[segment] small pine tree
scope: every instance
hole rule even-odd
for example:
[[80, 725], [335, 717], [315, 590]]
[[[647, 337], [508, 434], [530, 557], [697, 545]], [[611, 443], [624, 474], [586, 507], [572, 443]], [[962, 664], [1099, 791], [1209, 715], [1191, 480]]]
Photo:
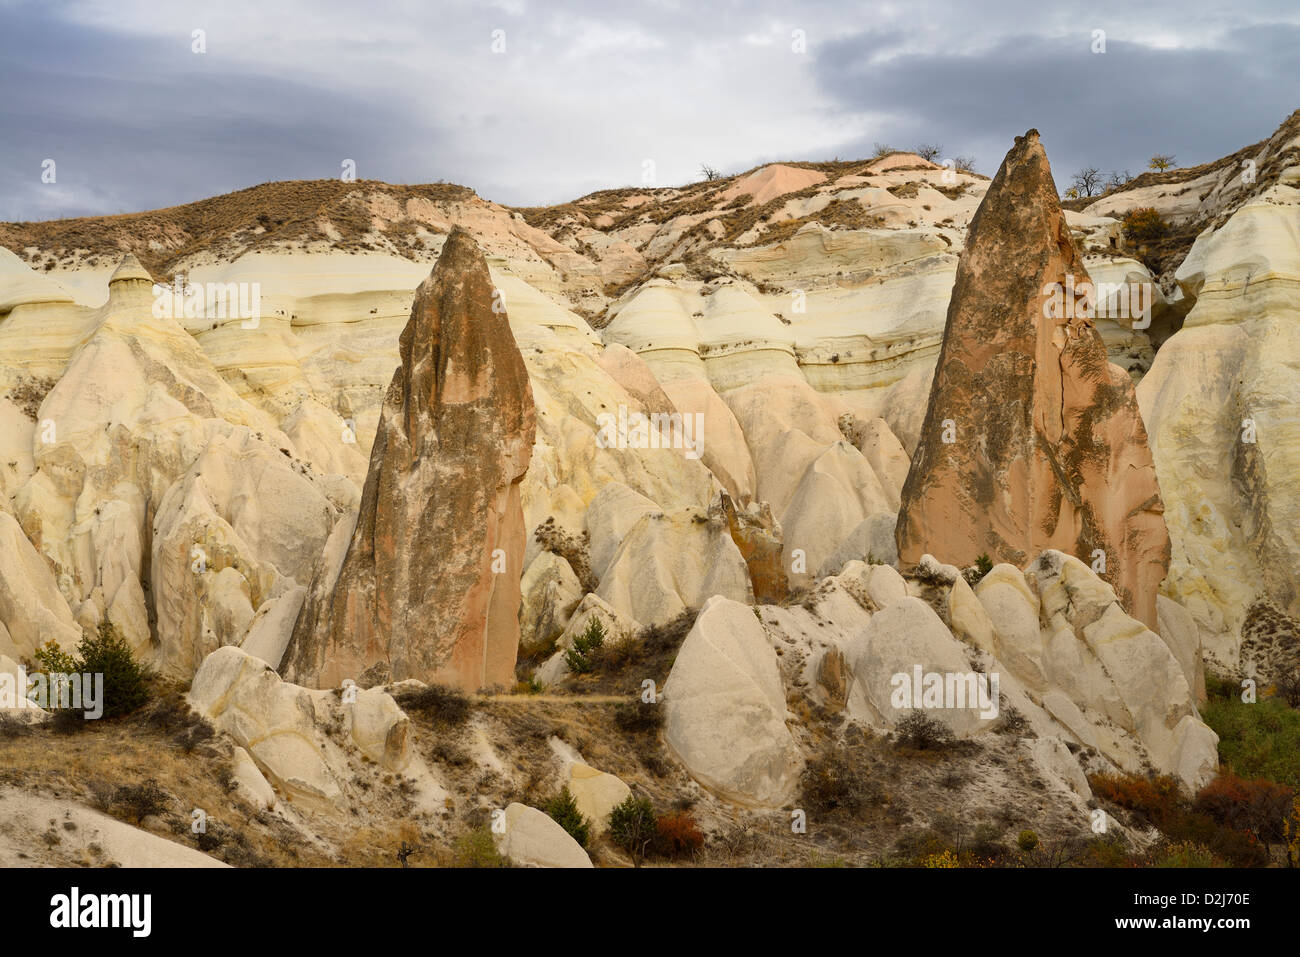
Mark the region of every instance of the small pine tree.
[[981, 578], [990, 573], [994, 564], [987, 553], [982, 553], [976, 560], [975, 565], [979, 573]]
[[115, 626], [103, 620], [94, 634], [83, 637], [76, 670], [82, 673], [103, 674], [104, 717], [113, 717], [129, 713], [144, 704], [149, 699], [148, 676], [145, 670], [135, 659], [128, 644]]
[[632, 857], [634, 867], [639, 868], [648, 849], [658, 835], [657, 822], [652, 803], [647, 799], [629, 795], [624, 801], [612, 809], [609, 815], [609, 834], [613, 842]]
[[584, 674], [592, 671], [592, 663], [589, 657], [591, 652], [603, 645], [607, 635], [602, 622], [593, 616], [589, 621], [583, 633], [574, 638], [573, 647], [565, 651], [565, 661], [571, 671], [577, 674]]
[[590, 822], [581, 814], [574, 797], [567, 786], [545, 804], [543, 810], [571, 836], [582, 847], [587, 847], [590, 835]]

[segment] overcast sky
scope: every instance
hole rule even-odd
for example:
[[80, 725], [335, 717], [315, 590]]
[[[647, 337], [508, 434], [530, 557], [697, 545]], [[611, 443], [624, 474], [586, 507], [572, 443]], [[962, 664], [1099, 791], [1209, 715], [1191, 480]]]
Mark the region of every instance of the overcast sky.
[[[704, 162], [730, 174], [770, 160], [853, 158], [869, 155], [874, 144], [940, 143], [946, 156], [973, 155], [979, 171], [992, 175], [1015, 134], [1039, 128], [1060, 187], [1081, 164], [1140, 172], [1153, 152], [1175, 153], [1181, 166], [1212, 160], [1269, 135], [1300, 102], [1300, 5], [1293, 0], [1048, 3], [1038, 0], [842, 2], [656, 0], [579, 2], [366, 0], [231, 0], [203, 3], [126, 0], [0, 0], [0, 221], [136, 211], [186, 202], [272, 180], [334, 177], [353, 159], [359, 177], [409, 183], [444, 180], [471, 186], [487, 198], [514, 205], [555, 204], [597, 189], [641, 183], [651, 161], [656, 186], [692, 181]], [[54, 183], [41, 181], [44, 161], [54, 160]], [[1092, 52], [1103, 30], [1105, 53]]]

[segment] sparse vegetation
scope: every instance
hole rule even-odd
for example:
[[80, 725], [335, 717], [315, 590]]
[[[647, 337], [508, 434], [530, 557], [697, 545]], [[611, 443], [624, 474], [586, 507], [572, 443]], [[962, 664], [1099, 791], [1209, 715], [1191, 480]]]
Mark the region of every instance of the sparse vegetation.
[[59, 259], [73, 255], [103, 257], [115, 264], [125, 252], [133, 252], [156, 279], [169, 279], [178, 262], [201, 250], [235, 259], [240, 254], [281, 244], [329, 243], [332, 248], [355, 252], [381, 248], [412, 259], [417, 251], [409, 242], [414, 227], [439, 232], [439, 225], [400, 213], [390, 220], [377, 219], [373, 209], [386, 202], [401, 211], [419, 205], [463, 202], [474, 196], [473, 189], [448, 183], [397, 185], [370, 180], [344, 181], [338, 178], [267, 183], [192, 203], [156, 210], [111, 216], [0, 224], [0, 246], [18, 250], [32, 248]]
[[1206, 868], [1223, 867], [1228, 866], [1214, 855], [1212, 851], [1203, 845], [1192, 842], [1182, 842], [1174, 844], [1166, 845], [1159, 853], [1152, 865], [1157, 868]]
[[25, 416], [33, 421], [38, 420], [40, 404], [56, 384], [56, 379], [49, 377], [41, 377], [19, 374], [5, 397], [15, 404]]
[[419, 714], [431, 720], [436, 724], [447, 726], [458, 726], [467, 720], [472, 710], [472, 705], [468, 696], [457, 689], [438, 685], [430, 685], [425, 688], [402, 694], [397, 698], [397, 702], [405, 711]]
[[1107, 176], [1104, 185], [1104, 189], [1107, 193], [1126, 185], [1132, 181], [1134, 177], [1127, 169], [1120, 171], [1116, 171], [1112, 170]]
[[[1237, 774], [1250, 778], [1263, 778], [1300, 791], [1300, 711], [1290, 708], [1281, 697], [1263, 697], [1251, 705], [1240, 701], [1240, 688], [1228, 683], [1229, 697], [1211, 697], [1202, 713], [1203, 719], [1220, 736], [1219, 751], [1221, 763]], [[1207, 689], [1211, 683], [1207, 675]]]
[[854, 818], [879, 803], [881, 797], [879, 784], [871, 777], [861, 749], [837, 744], [828, 744], [814, 757], [807, 762], [800, 780], [800, 803], [805, 809], [820, 815], [841, 814]]
[[485, 825], [461, 835], [454, 840], [452, 858], [453, 866], [461, 868], [505, 868], [510, 866], [510, 862], [497, 851], [489, 827]]
[[591, 673], [582, 677], [584, 690], [615, 693], [640, 694], [642, 682], [647, 679], [654, 680], [660, 688], [666, 679], [682, 643], [691, 629], [698, 610], [687, 609], [667, 623], [644, 627], [633, 639], [617, 642], [607, 642], [586, 654], [591, 667]]
[[614, 715], [615, 724], [622, 731], [635, 735], [655, 735], [664, 725], [664, 713], [662, 707], [655, 703], [645, 702], [638, 700], [618, 705]]
[[129, 784], [118, 786], [112, 796], [110, 805], [117, 814], [138, 825], [147, 816], [160, 814], [167, 809], [168, 796], [153, 778], [139, 784]]
[[899, 746], [920, 751], [938, 751], [951, 747], [954, 741], [954, 734], [947, 725], [920, 710], [914, 710], [900, 720], [895, 729]]

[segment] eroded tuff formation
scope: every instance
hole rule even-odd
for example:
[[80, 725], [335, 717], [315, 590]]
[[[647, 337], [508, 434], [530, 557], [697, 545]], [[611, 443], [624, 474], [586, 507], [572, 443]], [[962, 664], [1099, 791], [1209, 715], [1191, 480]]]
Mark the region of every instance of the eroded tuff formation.
[[388, 390], [372, 452], [357, 523], [336, 579], [327, 554], [296, 624], [283, 671], [290, 680], [316, 687], [335, 687], [350, 676], [364, 685], [379, 680], [413, 678], [471, 689], [511, 683], [519, 643], [520, 574], [526, 537], [520, 491], [535, 439], [535, 412], [527, 372], [481, 250], [466, 231], [452, 231], [430, 276], [420, 286], [399, 346], [401, 363]]
[[1106, 578], [1114, 585], [1126, 609], [1150, 628], [1156, 629], [1156, 591], [1168, 569], [1170, 550], [1158, 481], [1130, 376], [1107, 362], [1107, 350], [1094, 325], [1083, 291], [1090, 280], [1061, 210], [1046, 153], [1032, 129], [1009, 151], [975, 216], [958, 270], [925, 420], [904, 487], [896, 532], [900, 561], [914, 565], [926, 551], [965, 565], [983, 553], [1021, 567], [1042, 549], [1058, 549], [1092, 564], [1104, 552]]

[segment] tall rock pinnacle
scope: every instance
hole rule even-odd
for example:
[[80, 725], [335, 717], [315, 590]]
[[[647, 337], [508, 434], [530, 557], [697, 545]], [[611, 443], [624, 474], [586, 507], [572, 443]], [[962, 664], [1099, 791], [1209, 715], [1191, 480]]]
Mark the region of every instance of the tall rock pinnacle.
[[452, 231], [430, 276], [418, 287], [410, 318], [400, 338], [400, 363], [385, 398], [357, 523], [335, 583], [327, 560], [321, 566], [296, 624], [282, 670], [292, 682], [335, 688], [347, 677], [365, 684], [409, 678], [472, 689], [512, 683], [519, 638], [520, 575], [526, 540], [520, 490], [534, 444], [535, 414], [528, 374], [504, 311], [494, 311], [495, 293], [484, 256], [468, 233], [458, 228]]
[[1113, 587], [1129, 612], [1154, 630], [1156, 591], [1168, 568], [1170, 547], [1153, 460], [1129, 375], [1108, 363], [1106, 349], [1093, 324], [1088, 296], [1090, 280], [1061, 211], [1046, 154], [1035, 130], [1028, 131], [1008, 153], [974, 217], [958, 270], [924, 425], [904, 487], [896, 532], [900, 560], [915, 564], [926, 551], [949, 563], [970, 564], [981, 554], [1022, 566], [1047, 547], [1062, 550], [1093, 566]]

